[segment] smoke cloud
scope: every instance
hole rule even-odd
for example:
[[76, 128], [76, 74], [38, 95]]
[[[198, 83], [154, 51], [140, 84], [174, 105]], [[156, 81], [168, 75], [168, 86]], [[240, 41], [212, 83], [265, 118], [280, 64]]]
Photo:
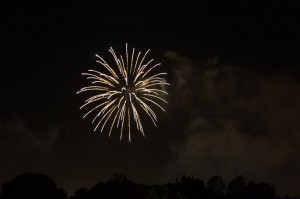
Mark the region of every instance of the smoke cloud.
[[[0, 143], [0, 175], [2, 179], [0, 180], [13, 178], [17, 173], [35, 172], [39, 169], [41, 173], [42, 172], [41, 168], [45, 168], [50, 164], [47, 162], [47, 158], [51, 155], [53, 146], [58, 137], [60, 132], [58, 128], [51, 126], [47, 128], [42, 132], [37, 132], [29, 128], [27, 122], [20, 118], [16, 117], [14, 119], [8, 120], [1, 124]], [[0, 184], [5, 183], [1, 181]]]
[[[164, 54], [170, 61], [170, 66], [175, 78], [170, 82], [173, 87], [170, 92], [170, 99], [177, 99], [170, 103], [171, 109], [179, 109], [181, 116], [176, 119], [184, 118], [182, 142], [172, 145], [171, 149], [175, 157], [169, 162], [168, 171], [171, 177], [185, 174], [194, 175], [202, 179], [206, 179], [216, 174], [223, 176], [227, 181], [239, 174], [245, 175], [251, 179], [261, 181], [269, 181], [280, 188], [279, 193], [288, 193], [296, 195], [300, 193], [290, 193], [289, 189], [299, 183], [300, 173], [296, 168], [300, 166], [300, 161], [295, 154], [300, 153], [299, 140], [300, 125], [299, 121], [300, 115], [300, 83], [287, 75], [275, 74], [260, 74], [248, 67], [225, 65], [218, 64], [218, 57], [213, 57], [204, 64], [196, 64], [190, 59], [175, 52], [168, 51]], [[291, 176], [286, 175], [291, 169], [295, 175]]]

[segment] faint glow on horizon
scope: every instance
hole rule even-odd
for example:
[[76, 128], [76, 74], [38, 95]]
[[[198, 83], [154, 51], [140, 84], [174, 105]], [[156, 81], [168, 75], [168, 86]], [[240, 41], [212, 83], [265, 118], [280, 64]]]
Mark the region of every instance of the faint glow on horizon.
[[169, 93], [162, 89], [164, 85], [171, 85], [162, 77], [168, 73], [157, 73], [151, 74], [160, 64], [151, 64], [154, 60], [153, 58], [144, 64], [144, 61], [150, 49], [140, 58], [141, 52], [139, 52], [135, 58], [135, 48], [133, 48], [130, 56], [128, 52], [128, 46], [126, 43], [126, 59], [124, 60], [122, 55], [117, 56], [112, 47], [108, 48], [113, 57], [118, 70], [114, 70], [103, 58], [96, 54], [96, 56], [99, 60], [95, 61], [102, 65], [107, 71], [107, 73], [102, 73], [95, 70], [88, 70], [88, 73], [82, 73], [83, 76], [87, 76], [87, 79], [92, 80], [91, 85], [80, 89], [76, 94], [87, 91], [96, 91], [98, 93], [87, 99], [80, 109], [90, 104], [94, 104], [94, 107], [89, 110], [83, 117], [84, 118], [94, 111], [98, 110], [97, 115], [93, 118], [92, 123], [93, 123], [97, 120], [94, 130], [95, 132], [101, 124], [101, 133], [110, 119], [112, 120], [109, 132], [109, 137], [115, 124], [117, 128], [121, 127], [120, 140], [122, 140], [124, 124], [127, 116], [128, 132], [129, 141], [131, 141], [130, 131], [132, 126], [130, 123], [132, 118], [134, 119], [137, 130], [141, 132], [145, 136], [138, 108], [142, 110], [149, 116], [155, 126], [157, 122], [157, 116], [149, 104], [155, 106], [164, 111], [164, 109], [158, 102], [168, 103], [163, 97], [163, 96]]

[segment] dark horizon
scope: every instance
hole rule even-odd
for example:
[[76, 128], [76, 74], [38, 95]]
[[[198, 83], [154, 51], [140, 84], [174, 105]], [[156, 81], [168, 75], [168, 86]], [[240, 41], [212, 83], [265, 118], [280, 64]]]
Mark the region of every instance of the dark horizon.
[[132, 181], [124, 175], [117, 173], [112, 176], [108, 181], [101, 181], [90, 187], [79, 187], [74, 193], [70, 193], [67, 195], [66, 191], [61, 187], [57, 187], [55, 180], [45, 174], [37, 173], [28, 173], [17, 176], [9, 182], [3, 184], [0, 194], [0, 199], [13, 198], [33, 198], [31, 199], [46, 198], [67, 199], [65, 198], [76, 199], [103, 198], [128, 198], [132, 199], [149, 198], [157, 197], [178, 199], [183, 198], [190, 199], [203, 198], [229, 198], [263, 198], [265, 199], [298, 198], [286, 195], [282, 196], [276, 194], [276, 187], [267, 182], [255, 182], [242, 175], [238, 175], [227, 183], [223, 181], [221, 176], [215, 175], [209, 178], [206, 182], [193, 176], [185, 176], [177, 177], [175, 181], [162, 184], [156, 184], [148, 185]]
[[[214, 175], [221, 175], [226, 182], [240, 174], [258, 182], [268, 182], [276, 187], [279, 195], [300, 196], [300, 166], [300, 123], [300, 68], [299, 50], [300, 42], [300, 4], [296, 1], [243, 1], [215, 0], [198, 2], [177, 0], [173, 2], [166, 1], [158, 3], [154, 1], [141, 2], [93, 1], [86, 3], [52, 2], [48, 1], [8, 2], [1, 7], [2, 47], [1, 75], [2, 86], [2, 111], [0, 123], [0, 185], [11, 180], [20, 173], [44, 173], [54, 178], [58, 186], [72, 193], [80, 186], [89, 187], [100, 181], [105, 181], [118, 171], [133, 181], [148, 184], [160, 184], [174, 181], [178, 176], [187, 175], [206, 180]], [[102, 67], [95, 62], [95, 53], [112, 62], [108, 49], [112, 46], [119, 54], [124, 54], [126, 44], [144, 52], [150, 48], [149, 58], [162, 63], [161, 71], [169, 73], [165, 79], [169, 82], [166, 112], [158, 112], [158, 128], [154, 127], [146, 117], [142, 118], [145, 131], [145, 138], [136, 130], [132, 130], [132, 141], [130, 144], [126, 136], [120, 142], [119, 137], [120, 131], [115, 129], [109, 139], [107, 130], [94, 132], [91, 118], [81, 119], [85, 112], [78, 109], [86, 98], [81, 95], [75, 95], [77, 91], [88, 83], [80, 74], [90, 69], [98, 70]]]

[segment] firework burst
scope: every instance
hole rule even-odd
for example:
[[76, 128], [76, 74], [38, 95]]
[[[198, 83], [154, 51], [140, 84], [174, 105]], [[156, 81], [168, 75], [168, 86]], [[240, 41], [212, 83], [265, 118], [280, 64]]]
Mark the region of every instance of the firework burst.
[[128, 46], [126, 43], [126, 54], [124, 57], [120, 54], [119, 58], [111, 46], [109, 50], [114, 59], [114, 65], [108, 64], [103, 58], [96, 54], [98, 64], [99, 63], [104, 67], [106, 72], [103, 73], [95, 70], [90, 70], [86, 73], [81, 74], [91, 81], [91, 85], [82, 88], [77, 93], [89, 91], [94, 91], [94, 95], [88, 98], [80, 108], [81, 109], [87, 106], [91, 106], [90, 110], [82, 117], [84, 118], [93, 112], [95, 115], [92, 121], [95, 125], [94, 131], [101, 127], [101, 133], [106, 125], [110, 123], [109, 137], [110, 136], [113, 128], [120, 128], [120, 139], [122, 139], [124, 124], [125, 122], [128, 129], [129, 142], [131, 138], [130, 132], [132, 127], [131, 120], [135, 123], [137, 130], [141, 132], [145, 136], [141, 120], [140, 113], [142, 111], [149, 117], [156, 127], [157, 117], [153, 107], [166, 111], [161, 104], [168, 102], [163, 98], [168, 93], [163, 89], [165, 85], [169, 85], [163, 77], [167, 73], [155, 73], [155, 70], [162, 64], [158, 63], [153, 65], [154, 58], [146, 62], [146, 57], [150, 50], [148, 50], [143, 54], [140, 52], [136, 53], [134, 47], [131, 53], [128, 52]]

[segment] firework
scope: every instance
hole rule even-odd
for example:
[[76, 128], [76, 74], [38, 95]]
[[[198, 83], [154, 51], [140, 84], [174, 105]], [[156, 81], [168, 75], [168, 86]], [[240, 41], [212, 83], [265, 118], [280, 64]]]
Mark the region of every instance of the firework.
[[109, 135], [110, 136], [113, 128], [120, 128], [120, 141], [122, 138], [124, 125], [128, 127], [128, 133], [129, 141], [131, 141], [131, 137], [130, 132], [133, 125], [135, 123], [137, 130], [141, 132], [145, 136], [140, 116], [142, 111], [149, 117], [155, 126], [157, 122], [157, 116], [154, 111], [154, 107], [165, 111], [162, 104], [168, 102], [163, 98], [168, 93], [163, 89], [166, 85], [170, 85], [165, 81], [164, 77], [167, 73], [155, 73], [161, 63], [153, 64], [154, 58], [146, 62], [146, 57], [150, 50], [147, 50], [144, 54], [140, 52], [136, 53], [134, 47], [130, 54], [128, 51], [128, 46], [126, 43], [126, 54], [124, 57], [120, 54], [119, 58], [111, 46], [109, 50], [114, 60], [114, 65], [108, 64], [103, 58], [98, 55], [96, 55], [98, 63], [104, 67], [105, 71], [104, 73], [94, 70], [90, 70], [86, 73], [81, 74], [91, 81], [91, 85], [82, 88], [77, 93], [89, 91], [95, 94], [85, 100], [85, 103], [79, 108], [81, 109], [87, 106], [91, 107], [87, 113], [82, 117], [84, 118], [94, 112], [95, 115], [91, 123], [95, 123], [94, 131], [101, 127], [101, 131], [110, 124]]

